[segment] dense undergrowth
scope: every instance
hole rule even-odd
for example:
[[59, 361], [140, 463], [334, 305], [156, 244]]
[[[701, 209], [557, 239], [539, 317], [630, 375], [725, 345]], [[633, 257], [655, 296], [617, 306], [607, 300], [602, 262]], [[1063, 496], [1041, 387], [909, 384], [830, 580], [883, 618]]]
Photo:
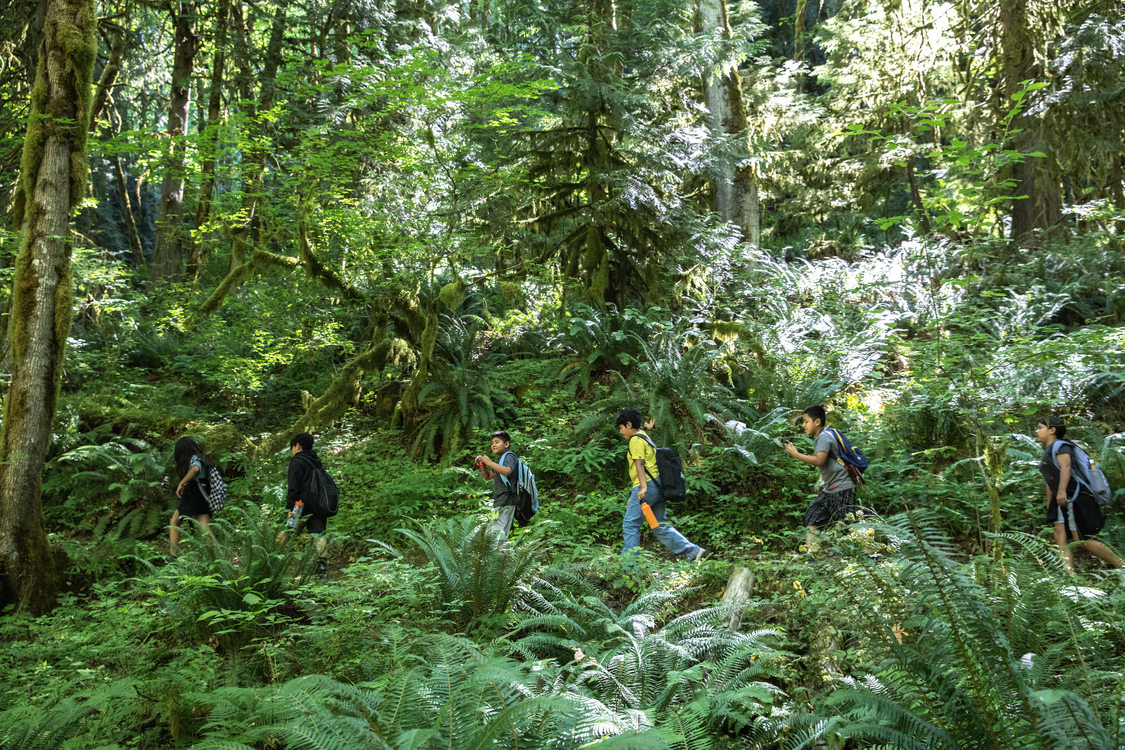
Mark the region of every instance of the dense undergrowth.
[[[105, 286], [99, 315], [79, 319], [43, 500], [53, 542], [66, 556], [70, 589], [50, 616], [7, 613], [0, 622], [0, 746], [25, 748], [86, 747], [790, 747], [1117, 747], [1122, 729], [1125, 591], [1118, 576], [1088, 561], [1069, 576], [1046, 534], [1033, 422], [1047, 413], [1065, 413], [1118, 488], [1125, 488], [1125, 455], [1117, 427], [1123, 416], [1122, 255], [1094, 240], [1060, 249], [1029, 247], [1020, 266], [996, 261], [1003, 248], [915, 242], [795, 265], [760, 252], [716, 258], [717, 286], [683, 286], [662, 308], [598, 309], [548, 296], [537, 306], [483, 284], [443, 304], [432, 367], [414, 422], [391, 427], [392, 407], [414, 373], [410, 361], [387, 361], [338, 420], [318, 428], [318, 450], [341, 488], [344, 509], [333, 521], [329, 579], [312, 577], [313, 551], [305, 542], [278, 549], [287, 455], [257, 455], [254, 448], [301, 412], [302, 392], [321, 393], [346, 357], [323, 309], [302, 308], [303, 327], [295, 334], [287, 289], [274, 278], [193, 330], [137, 296], [126, 279]], [[626, 570], [617, 556], [626, 480], [624, 450], [612, 417], [630, 404], [657, 418], [656, 437], [679, 448], [688, 468], [689, 500], [671, 510], [676, 527], [716, 555], [699, 566], [674, 560], [649, 539], [638, 566]], [[794, 411], [816, 401], [873, 459], [861, 500], [875, 515], [829, 534], [815, 557], [796, 554], [814, 476], [780, 447], [797, 439]], [[231, 480], [232, 502], [207, 534], [188, 528], [187, 555], [167, 560], [164, 533], [172, 501], [170, 443], [186, 432], [201, 438]], [[537, 473], [543, 508], [533, 523], [499, 548], [481, 523], [491, 502], [471, 460], [498, 426]], [[736, 609], [719, 601], [732, 567], [746, 566], [756, 578], [752, 598]], [[1104, 538], [1125, 547], [1120, 492]]]

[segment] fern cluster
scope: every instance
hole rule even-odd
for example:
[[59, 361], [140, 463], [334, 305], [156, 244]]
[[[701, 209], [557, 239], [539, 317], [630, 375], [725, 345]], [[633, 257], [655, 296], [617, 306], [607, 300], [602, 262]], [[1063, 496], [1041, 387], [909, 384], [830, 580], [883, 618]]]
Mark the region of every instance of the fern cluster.
[[1058, 552], [1033, 537], [1011, 533], [995, 539], [1010, 551], [999, 566], [988, 560], [962, 562], [954, 543], [941, 533], [927, 514], [913, 513], [895, 517], [879, 528], [898, 550], [895, 564], [848, 565], [833, 572], [833, 580], [849, 598], [846, 615], [858, 628], [874, 668], [864, 674], [841, 678], [842, 687], [829, 696], [823, 708], [838, 717], [824, 728], [840, 736], [905, 748], [970, 748], [1117, 747], [1120, 729], [1122, 680], [1115, 656], [1121, 644], [1120, 613], [1105, 593], [1068, 583]]

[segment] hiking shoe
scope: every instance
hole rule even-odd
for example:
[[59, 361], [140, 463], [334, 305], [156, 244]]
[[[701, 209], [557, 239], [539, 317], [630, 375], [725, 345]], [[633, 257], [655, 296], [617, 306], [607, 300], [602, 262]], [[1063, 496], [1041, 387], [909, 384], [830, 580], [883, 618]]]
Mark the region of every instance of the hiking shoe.
[[327, 573], [327, 558], [321, 556], [318, 560], [315, 572], [316, 575], [322, 577], [326, 577]]
[[699, 547], [697, 552], [694, 557], [690, 558], [689, 561], [698, 564], [702, 562], [704, 558], [710, 554], [709, 551], [701, 547]]

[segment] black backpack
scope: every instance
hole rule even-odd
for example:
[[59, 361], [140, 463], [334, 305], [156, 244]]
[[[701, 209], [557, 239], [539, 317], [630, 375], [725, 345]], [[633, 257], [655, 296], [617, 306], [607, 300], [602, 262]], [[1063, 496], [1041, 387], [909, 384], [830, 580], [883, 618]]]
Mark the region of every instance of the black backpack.
[[659, 479], [653, 478], [646, 468], [646, 472], [653, 481], [658, 481], [662, 495], [666, 502], [678, 502], [684, 500], [686, 496], [685, 476], [681, 459], [675, 451], [666, 447], [657, 447], [647, 435], [638, 434], [633, 437], [641, 437], [655, 450], [656, 462], [659, 474]]
[[314, 464], [312, 460], [308, 460], [311, 469], [306, 492], [304, 493], [305, 503], [304, 514], [325, 517], [332, 517], [338, 513], [339, 493], [337, 485], [328, 473], [321, 467]]

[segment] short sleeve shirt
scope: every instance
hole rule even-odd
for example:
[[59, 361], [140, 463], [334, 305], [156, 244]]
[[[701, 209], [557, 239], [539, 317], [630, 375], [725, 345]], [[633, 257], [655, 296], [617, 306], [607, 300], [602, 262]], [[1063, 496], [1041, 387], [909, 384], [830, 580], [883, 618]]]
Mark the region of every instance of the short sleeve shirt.
[[632, 486], [639, 486], [640, 482], [635, 461], [637, 459], [642, 459], [649, 475], [654, 478], [659, 477], [659, 472], [657, 467], [655, 450], [646, 438], [648, 437], [646, 432], [638, 431], [639, 432], [628, 440], [628, 469]]
[[498, 508], [515, 504], [515, 493], [518, 476], [516, 472], [518, 468], [518, 458], [514, 452], [508, 451], [501, 458], [499, 462], [501, 466], [511, 468], [512, 472], [509, 476], [505, 477], [498, 471], [493, 472], [493, 507]]
[[200, 456], [196, 455], [193, 455], [190, 462], [189, 467], [189, 473], [191, 467], [197, 467], [199, 472], [199, 477], [205, 476], [205, 466]]
[[[1040, 465], [1040, 471], [1050, 491], [1052, 500], [1056, 497], [1061, 476], [1061, 472], [1052, 459], [1050, 446], [1044, 452]], [[1057, 450], [1056, 456], [1065, 454], [1070, 456], [1072, 468], [1074, 457], [1073, 446], [1067, 442], [1063, 442]], [[1077, 487], [1077, 483], [1072, 470], [1067, 490], [1068, 497], [1072, 497]]]
[[827, 429], [823, 429], [815, 439], [814, 454], [827, 453], [828, 457], [824, 464], [818, 467], [823, 491], [830, 492], [838, 492], [855, 486], [844, 463], [839, 458], [839, 447], [836, 441], [834, 433]]

